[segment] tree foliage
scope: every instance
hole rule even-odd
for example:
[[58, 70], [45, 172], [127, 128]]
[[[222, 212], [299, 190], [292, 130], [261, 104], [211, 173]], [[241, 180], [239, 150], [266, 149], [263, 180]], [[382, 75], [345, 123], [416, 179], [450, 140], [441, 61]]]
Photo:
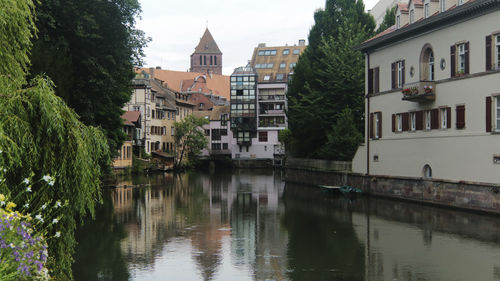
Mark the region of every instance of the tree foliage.
[[100, 126], [106, 134], [111, 150], [117, 151], [125, 137], [122, 131], [121, 108], [130, 98], [130, 80], [134, 77], [133, 66], [140, 65], [143, 54], [143, 49], [148, 41], [144, 36], [143, 32], [135, 29], [135, 19], [140, 13], [140, 6], [137, 0], [88, 0], [84, 1], [76, 0], [43, 0], [36, 3], [37, 17], [36, 24], [39, 30], [37, 39], [33, 41], [34, 46], [31, 58], [32, 62], [31, 75], [45, 74], [52, 78], [56, 86], [56, 94], [61, 97], [69, 106], [75, 110], [85, 124], [95, 126]]
[[[63, 100], [54, 94], [54, 84], [46, 77], [36, 77], [28, 83], [26, 77], [26, 70], [29, 65], [30, 40], [35, 30], [33, 23], [33, 3], [29, 0], [0, 0], [2, 8], [0, 12], [1, 32], [0, 48], [3, 61], [0, 70], [0, 165], [2, 169], [2, 179], [0, 183], [0, 193], [7, 194], [19, 207], [28, 202], [27, 211], [44, 210], [43, 205], [52, 206], [56, 202], [67, 202], [68, 207], [58, 223], [61, 230], [60, 237], [49, 238], [49, 255], [48, 266], [53, 280], [72, 280], [71, 267], [73, 250], [75, 245], [74, 233], [78, 218], [88, 213], [93, 214], [95, 205], [101, 200], [99, 191], [101, 171], [100, 167], [108, 165], [110, 161], [108, 145], [102, 131], [98, 128], [86, 126], [80, 122], [77, 114], [65, 104]], [[56, 179], [51, 185], [43, 184], [39, 181], [32, 183], [29, 192], [19, 188], [19, 184], [29, 178], [40, 179], [51, 174]], [[45, 231], [44, 235], [55, 235]], [[42, 232], [47, 229], [37, 229]]]
[[190, 163], [192, 163], [196, 160], [200, 153], [202, 149], [207, 147], [208, 141], [204, 134], [202, 126], [209, 123], [208, 120], [202, 117], [196, 117], [192, 115], [188, 115], [181, 121], [175, 123], [175, 144], [177, 148], [177, 159], [175, 165], [177, 168], [181, 165], [185, 155], [186, 155]]
[[384, 31], [395, 24], [396, 10], [397, 5], [392, 8], [386, 10], [383, 21], [380, 25], [376, 31], [377, 34]]
[[312, 28], [309, 35], [309, 45], [301, 55], [295, 68], [288, 92], [289, 108], [287, 113], [291, 132], [291, 149], [293, 155], [301, 157], [328, 158], [335, 159], [336, 157], [330, 153], [326, 154], [323, 147], [328, 141], [328, 134], [343, 108], [350, 107], [354, 115], [354, 123], [359, 132], [363, 129], [364, 100], [364, 56], [359, 52], [352, 49], [372, 35], [375, 24], [372, 16], [364, 12], [364, 6], [361, 0], [327, 0], [325, 9], [315, 12], [315, 24]]
[[328, 133], [327, 136], [327, 141], [322, 148], [322, 152], [326, 158], [330, 158], [343, 161], [351, 161], [357, 148], [363, 141], [363, 136], [356, 127], [354, 117], [355, 115], [351, 109], [346, 108], [338, 114], [336, 122]]

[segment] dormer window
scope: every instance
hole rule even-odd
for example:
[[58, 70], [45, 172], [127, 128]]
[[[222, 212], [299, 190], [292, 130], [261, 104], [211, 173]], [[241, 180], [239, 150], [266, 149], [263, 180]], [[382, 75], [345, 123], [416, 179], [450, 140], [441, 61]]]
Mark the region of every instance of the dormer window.
[[440, 0], [440, 5], [441, 3], [440, 7], [440, 11], [442, 12], [445, 12], [446, 10], [446, 0]]
[[400, 15], [397, 15], [396, 18], [396, 28], [399, 29], [400, 27]]
[[414, 9], [411, 9], [410, 12], [410, 24], [414, 23]]
[[428, 18], [430, 15], [430, 2], [431, 1], [427, 0], [426, 1], [424, 4], [424, 18]]
[[459, 6], [464, 4], [464, 0], [458, 0], [458, 4], [457, 2], [458, 6]]

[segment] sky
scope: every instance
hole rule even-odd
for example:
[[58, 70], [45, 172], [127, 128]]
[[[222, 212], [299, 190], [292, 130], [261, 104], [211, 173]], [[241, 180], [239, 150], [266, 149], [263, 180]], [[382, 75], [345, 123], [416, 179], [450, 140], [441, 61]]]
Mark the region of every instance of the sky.
[[[313, 16], [315, 11], [320, 8], [324, 8], [325, 0], [217, 0], [203, 1], [183, 0], [171, 1], [149, 0], [139, 0], [142, 8], [142, 14], [135, 27], [145, 32], [147, 37], [151, 37], [152, 41], [145, 50], [145, 67], [153, 67], [160, 66], [164, 69], [183, 71], [188, 71], [190, 64], [190, 56], [193, 52], [207, 26], [223, 54], [223, 75], [230, 75], [236, 67], [243, 66], [250, 60], [254, 49], [260, 43], [266, 43], [266, 46], [278, 46], [298, 44], [299, 39], [307, 39], [309, 31], [314, 22]], [[370, 9], [376, 4], [377, 0], [365, 0], [365, 8]]]

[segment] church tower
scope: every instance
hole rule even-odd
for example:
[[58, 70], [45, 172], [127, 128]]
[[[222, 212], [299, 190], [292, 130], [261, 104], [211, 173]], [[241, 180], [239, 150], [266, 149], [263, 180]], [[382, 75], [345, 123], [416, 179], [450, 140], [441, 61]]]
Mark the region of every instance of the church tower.
[[207, 28], [204, 33], [201, 39], [194, 52], [191, 56], [191, 63], [190, 72], [195, 72], [207, 74], [217, 74], [222, 75], [222, 53], [218, 47], [216, 42]]

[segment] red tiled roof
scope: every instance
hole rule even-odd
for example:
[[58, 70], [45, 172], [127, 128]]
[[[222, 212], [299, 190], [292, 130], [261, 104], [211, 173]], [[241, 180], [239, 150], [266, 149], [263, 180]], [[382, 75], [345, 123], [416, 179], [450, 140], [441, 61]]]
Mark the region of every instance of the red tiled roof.
[[[230, 99], [230, 76], [221, 75], [213, 74], [211, 76], [200, 73], [194, 72], [187, 72], [168, 70], [154, 69], [154, 77], [163, 81], [167, 83], [168, 87], [175, 91], [179, 92], [183, 92], [183, 85], [185, 80], [193, 81], [190, 86], [194, 83], [194, 78], [201, 76], [205, 76], [206, 80], [206, 87], [211, 90], [212, 90], [213, 94], [224, 97], [228, 100]], [[135, 70], [138, 73], [144, 72], [150, 74], [150, 68], [140, 68]]]
[[396, 5], [398, 5], [398, 9], [402, 11], [402, 12], [406, 11], [407, 13], [408, 9], [408, 5], [409, 4], [400, 2]]
[[369, 39], [363, 42], [363, 43], [368, 42], [379, 37], [383, 36], [392, 32], [396, 30], [395, 25], [394, 25], [390, 27], [376, 35]]
[[199, 43], [195, 49], [194, 53], [211, 54], [222, 54], [209, 30], [207, 28], [204, 33]]
[[139, 118], [140, 118], [141, 112], [139, 111], [126, 111], [121, 117], [124, 121], [124, 125], [129, 126], [135, 126], [134, 122], [138, 122]]

